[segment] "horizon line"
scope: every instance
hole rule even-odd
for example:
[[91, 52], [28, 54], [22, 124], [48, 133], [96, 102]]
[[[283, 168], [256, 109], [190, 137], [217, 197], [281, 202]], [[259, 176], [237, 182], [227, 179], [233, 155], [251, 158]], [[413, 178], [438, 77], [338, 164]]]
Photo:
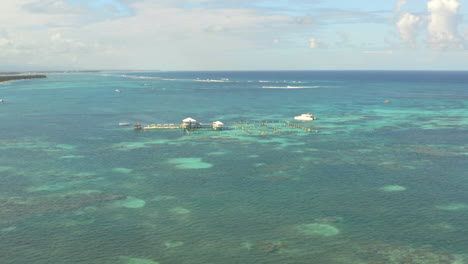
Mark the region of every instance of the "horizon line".
[[316, 70], [276, 70], [162, 70], [158, 69], [156, 70], [134, 69], [88, 69], [86, 70], [37, 70], [15, 71], [0, 71], [0, 75], [5, 74], [12, 74], [35, 73], [68, 73], [91, 72], [302, 72], [343, 72], [468, 72], [468, 70], [423, 70], [419, 69], [411, 70], [383, 70], [375, 69], [371, 70], [361, 69], [351, 70], [347, 69], [341, 70], [334, 69]]

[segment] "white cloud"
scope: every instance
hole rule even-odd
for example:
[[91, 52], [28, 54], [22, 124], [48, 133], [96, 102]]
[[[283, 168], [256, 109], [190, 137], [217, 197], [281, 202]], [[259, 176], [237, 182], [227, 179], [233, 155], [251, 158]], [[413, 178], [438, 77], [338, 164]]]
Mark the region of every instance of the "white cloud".
[[400, 33], [400, 37], [411, 47], [415, 48], [417, 45], [417, 39], [419, 35], [421, 29], [424, 23], [424, 17], [416, 15], [408, 12], [404, 12], [400, 17], [396, 24], [397, 27]]
[[338, 39], [339, 40], [335, 42], [335, 45], [338, 47], [349, 47], [351, 46], [350, 35], [346, 32], [345, 32], [339, 31], [341, 32], [336, 32]]
[[52, 35], [50, 39], [54, 49], [59, 52], [62, 53], [74, 53], [87, 50], [87, 45], [82, 42], [81, 41], [69, 38], [64, 38], [60, 32], [57, 32]]
[[310, 38], [309, 39], [309, 46], [311, 49], [315, 49], [320, 47], [320, 44], [318, 40], [312, 37]]
[[230, 31], [228, 30], [230, 29], [225, 26], [219, 25], [219, 24], [217, 25], [210, 25], [205, 28], [205, 31], [208, 32], [212, 32], [216, 33], [225, 32]]
[[403, 6], [407, 4], [407, 0], [399, 0], [396, 4], [395, 10], [396, 12], [400, 12]]
[[[84, 68], [169, 68], [168, 65], [182, 65], [187, 68], [214, 68], [220, 65], [219, 61], [231, 57], [237, 59], [239, 51], [248, 52], [266, 46], [265, 39], [273, 39], [277, 37], [279, 28], [283, 29], [293, 24], [294, 18], [285, 15], [261, 14], [254, 9], [225, 7], [213, 8], [181, 8], [182, 0], [177, 4], [168, 0], [157, 1], [147, 0], [119, 0], [133, 11], [126, 16], [95, 18], [96, 14], [85, 10], [85, 4], [69, 6], [65, 0], [2, 0], [0, 6], [0, 60], [3, 64], [28, 61], [53, 65], [73, 65]], [[16, 32], [6, 37], [1, 32]], [[5, 45], [9, 45], [8, 52]]]
[[340, 38], [340, 42], [345, 42], [349, 41], [349, 34], [345, 32], [336, 32], [336, 33], [339, 37]]
[[394, 53], [393, 50], [389, 50], [375, 51], [372, 50], [368, 51], [363, 51], [364, 54], [375, 54], [388, 55], [392, 55]]
[[[139, 68], [184, 69], [214, 69], [245, 66], [250, 67], [260, 60], [263, 64], [259, 67], [270, 67], [275, 60], [279, 61], [296, 56], [297, 60], [305, 59], [304, 51], [305, 45], [312, 49], [339, 49], [342, 53], [351, 52], [363, 56], [356, 49], [370, 51], [392, 49], [381, 45], [366, 46], [360, 43], [372, 42], [381, 37], [367, 32], [378, 32], [384, 17], [389, 15], [385, 12], [360, 12], [337, 7], [302, 10], [291, 8], [292, 12], [271, 12], [278, 9], [266, 8], [268, 0], [115, 0], [109, 1], [81, 0], [0, 0], [0, 63], [7, 64], [31, 62], [37, 64], [71, 66], [86, 68]], [[452, 47], [466, 36], [461, 33], [457, 34], [458, 16], [457, 0], [430, 0], [441, 4], [431, 7], [430, 15], [404, 12], [406, 0], [395, 0], [396, 4], [395, 20], [401, 39], [413, 47], [427, 36], [427, 41], [435, 48]], [[333, 51], [320, 56], [337, 56]], [[271, 62], [263, 63], [266, 53]], [[300, 0], [304, 3], [317, 2], [312, 0]], [[319, 53], [306, 53], [315, 56]], [[356, 22], [360, 24], [347, 25]]]
[[423, 14], [419, 15], [404, 11], [401, 11], [402, 7], [406, 4], [406, 0], [401, 0], [397, 2], [395, 10], [399, 16], [396, 25], [399, 31], [401, 39], [406, 42], [407, 45], [413, 48], [417, 47], [418, 40], [419, 36], [425, 33], [427, 45], [433, 49], [439, 50], [454, 49], [464, 49], [465, 37], [458, 33], [458, 26], [460, 22], [459, 8], [461, 4], [456, 0], [429, 0], [427, 3], [428, 13], [427, 15]]
[[57, 13], [73, 13], [82, 11], [84, 11], [76, 7], [74, 7], [61, 0], [45, 0], [47, 1], [41, 0], [43, 1], [29, 2], [27, 3], [22, 6], [23, 9], [33, 13], [46, 13], [50, 14]]
[[306, 17], [301, 17], [296, 19], [296, 23], [304, 25], [309, 25], [314, 23], [315, 22], [313, 18], [310, 16], [304, 16]]
[[12, 44], [8, 35], [6, 31], [0, 31], [0, 48], [4, 49], [10, 47]]
[[432, 48], [439, 49], [464, 49], [464, 42], [462, 38], [458, 33], [457, 27], [460, 22], [458, 11], [461, 4], [456, 0], [430, 0], [427, 5], [429, 13], [428, 36], [428, 43]]

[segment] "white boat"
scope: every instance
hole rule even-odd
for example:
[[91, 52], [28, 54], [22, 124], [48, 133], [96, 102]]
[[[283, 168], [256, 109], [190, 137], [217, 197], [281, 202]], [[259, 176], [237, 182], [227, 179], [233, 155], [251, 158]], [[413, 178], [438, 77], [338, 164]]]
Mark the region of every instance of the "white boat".
[[305, 121], [309, 121], [316, 120], [316, 117], [309, 113], [304, 113], [306, 114], [302, 114], [299, 116], [295, 116], [294, 119], [296, 120]]

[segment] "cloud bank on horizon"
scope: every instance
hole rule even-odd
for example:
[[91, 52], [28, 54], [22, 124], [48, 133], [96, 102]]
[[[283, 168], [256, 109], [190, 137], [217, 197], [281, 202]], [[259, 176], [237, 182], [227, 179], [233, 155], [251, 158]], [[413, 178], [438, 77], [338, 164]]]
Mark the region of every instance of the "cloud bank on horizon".
[[337, 0], [168, 0], [3, 0], [0, 4], [0, 70], [61, 69], [152, 69], [175, 70], [225, 70], [372, 69], [464, 70], [468, 62], [468, 53], [466, 43], [468, 36], [468, 27], [462, 18], [468, 7], [463, 5], [461, 0], [387, 1], [356, 0], [349, 3]]

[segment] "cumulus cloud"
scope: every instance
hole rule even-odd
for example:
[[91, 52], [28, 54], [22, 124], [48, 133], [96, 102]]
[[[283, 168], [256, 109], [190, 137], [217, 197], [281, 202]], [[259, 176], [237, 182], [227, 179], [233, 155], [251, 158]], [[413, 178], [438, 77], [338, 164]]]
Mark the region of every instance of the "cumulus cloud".
[[50, 39], [51, 39], [51, 43], [56, 50], [61, 52], [64, 53], [68, 52], [73, 53], [81, 51], [85, 51], [88, 48], [87, 45], [82, 42], [78, 40], [63, 37], [61, 33], [57, 32], [52, 35]]
[[336, 45], [340, 47], [349, 46], [351, 44], [350, 41], [350, 37], [348, 33], [340, 31], [341, 32], [336, 32], [338, 39], [339, 40], [335, 42]]
[[428, 14], [416, 14], [404, 11], [401, 10], [407, 2], [406, 0], [401, 0], [397, 2], [395, 10], [399, 16], [396, 22], [396, 25], [399, 31], [401, 39], [406, 42], [408, 46], [415, 48], [418, 42], [418, 37], [425, 32], [427, 38], [426, 42], [430, 48], [441, 50], [452, 49], [464, 49], [465, 37], [458, 33], [458, 25], [460, 24], [460, 20], [459, 8], [461, 4], [456, 0], [429, 0], [427, 3]]
[[225, 32], [229, 31], [229, 28], [225, 27], [227, 26], [217, 25], [210, 25], [205, 28], [206, 33], [207, 32], [211, 32], [216, 33]]
[[336, 32], [340, 39], [340, 41], [345, 42], [347, 42], [349, 39], [349, 34], [345, 32]]
[[369, 51], [363, 51], [364, 54], [385, 55], [392, 55], [394, 53], [393, 50], [387, 50], [377, 51], [371, 50]]
[[460, 15], [458, 14], [459, 8], [461, 4], [456, 0], [432, 0], [427, 3], [429, 13], [428, 36], [428, 42], [430, 46], [436, 49], [447, 49], [451, 48], [460, 49], [464, 49], [464, 42], [462, 38], [458, 33], [457, 27], [460, 22]]
[[400, 33], [401, 38], [411, 47], [416, 47], [417, 39], [422, 28], [424, 24], [424, 17], [416, 15], [408, 12], [404, 12], [400, 17], [396, 24], [398, 29]]
[[396, 12], [400, 12], [403, 6], [407, 4], [407, 0], [399, 0], [396, 4], [395, 10]]
[[309, 46], [311, 49], [315, 49], [320, 47], [320, 44], [318, 40], [312, 37], [310, 38], [309, 39]]
[[[104, 5], [92, 6], [92, 0], [79, 0], [71, 2], [66, 0], [2, 0], [0, 8], [0, 61], [4, 64], [22, 64], [26, 61], [45, 65], [71, 65], [84, 68], [114, 68], [118, 67], [153, 68], [167, 68], [183, 67], [187, 69], [215, 68], [220, 66], [219, 61], [223, 61], [223, 65], [229, 65], [228, 60], [239, 60], [239, 56], [232, 55], [240, 51], [254, 54], [256, 49], [272, 46], [269, 41], [278, 37], [278, 33], [297, 26], [293, 17], [286, 15], [259, 13], [254, 8], [225, 6], [186, 8], [182, 6], [188, 0], [116, 0], [112, 2], [114, 9]], [[120, 10], [120, 5], [132, 11], [123, 15], [116, 16], [112, 13]], [[8, 35], [1, 33], [4, 28], [5, 32], [16, 33]]]
[[0, 48], [4, 49], [5, 48], [10, 47], [12, 44], [6, 31], [0, 30]]
[[304, 16], [306, 17], [301, 17], [296, 19], [296, 23], [303, 25], [309, 25], [314, 23], [316, 21], [310, 16]]
[[74, 13], [80, 11], [82, 11], [78, 8], [70, 5], [64, 1], [60, 0], [47, 0], [45, 1], [41, 0], [43, 1], [29, 2], [27, 3], [22, 6], [23, 9], [30, 12], [35, 13], [46, 13], [50, 14], [59, 13]]

